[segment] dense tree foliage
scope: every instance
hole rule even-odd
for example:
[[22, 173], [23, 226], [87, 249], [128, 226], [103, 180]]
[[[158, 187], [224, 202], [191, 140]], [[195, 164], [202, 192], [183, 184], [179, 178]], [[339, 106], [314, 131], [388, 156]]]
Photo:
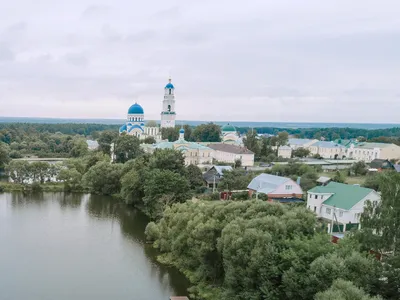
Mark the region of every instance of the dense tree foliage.
[[90, 168], [85, 174], [82, 179], [84, 184], [88, 189], [91, 193], [109, 195], [115, 194], [119, 193], [121, 188], [121, 184], [120, 180], [122, 175], [122, 164], [111, 164], [108, 162], [100, 162]]
[[0, 142], [0, 169], [3, 168], [9, 162], [10, 158], [10, 149], [8, 145], [3, 142]]
[[363, 161], [359, 161], [357, 162], [356, 162], [351, 166], [350, 171], [356, 175], [356, 176], [360, 175], [362, 176], [367, 174], [368, 170], [368, 168], [365, 162]]
[[162, 253], [160, 261], [174, 265], [184, 272], [195, 286], [192, 291], [198, 294], [201, 299], [228, 299], [232, 300], [247, 299], [313, 299], [316, 294], [328, 290], [336, 279], [350, 280], [355, 286], [362, 288], [368, 293], [374, 294], [379, 291], [379, 277], [382, 271], [379, 262], [355, 251], [348, 245], [336, 246], [330, 242], [329, 236], [324, 233], [318, 233], [315, 229], [315, 216], [305, 208], [260, 201], [250, 201], [238, 202], [224, 201], [222, 202], [187, 202], [183, 204], [176, 204], [166, 209], [163, 218], [156, 223], [149, 223], [146, 229], [147, 236]]
[[187, 167], [187, 177], [189, 181], [191, 189], [194, 190], [204, 185], [204, 183], [201, 169], [198, 166], [191, 164], [188, 166]]
[[28, 161], [22, 160], [12, 160], [6, 167], [6, 171], [9, 175], [13, 182], [21, 184], [36, 183], [42, 183], [56, 177], [60, 170], [60, 165], [49, 164], [48, 162], [41, 162], [41, 161], [29, 163]]
[[209, 123], [207, 124], [203, 124], [196, 126], [192, 133], [192, 138], [194, 141], [201, 142], [220, 142], [221, 140], [221, 127], [213, 123]]
[[298, 148], [292, 151], [292, 156], [294, 157], [301, 158], [308, 157], [310, 154], [310, 150], [309, 150], [305, 148], [299, 147], [301, 148]]
[[254, 177], [256, 175], [252, 172], [249, 172], [243, 169], [239, 168], [235, 169], [231, 170], [233, 171], [224, 170], [223, 172], [223, 176], [221, 180], [218, 185], [218, 189], [221, 190], [226, 190], [230, 191], [235, 190], [245, 190], [250, 182]]
[[378, 296], [374, 297], [370, 296], [363, 291], [363, 289], [359, 288], [349, 281], [346, 281], [342, 279], [339, 279], [334, 281], [332, 285], [327, 291], [321, 292], [316, 295], [315, 300], [381, 300], [382, 298]]
[[138, 138], [134, 136], [130, 135], [120, 135], [122, 136], [118, 136], [115, 140], [115, 146], [114, 153], [116, 158], [116, 162], [120, 163], [124, 163], [129, 160], [133, 159], [143, 154], [143, 150], [140, 147], [140, 142]]

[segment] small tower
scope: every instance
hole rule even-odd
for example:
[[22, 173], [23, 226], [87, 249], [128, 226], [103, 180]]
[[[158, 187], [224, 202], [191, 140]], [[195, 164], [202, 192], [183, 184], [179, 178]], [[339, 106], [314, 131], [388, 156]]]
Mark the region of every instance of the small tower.
[[184, 140], [184, 135], [185, 131], [182, 127], [179, 132], [179, 140]]
[[174, 128], [175, 126], [176, 113], [175, 110], [175, 99], [174, 90], [175, 90], [174, 86], [171, 82], [171, 78], [170, 78], [168, 83], [165, 87], [164, 91], [164, 95], [163, 106], [161, 114], [161, 127], [164, 128]]

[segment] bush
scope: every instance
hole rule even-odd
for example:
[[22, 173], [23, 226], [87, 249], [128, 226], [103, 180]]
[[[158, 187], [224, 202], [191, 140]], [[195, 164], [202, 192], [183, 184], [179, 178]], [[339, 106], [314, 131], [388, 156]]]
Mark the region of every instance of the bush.
[[232, 194], [231, 199], [234, 200], [249, 200], [249, 196], [247, 191], [243, 191], [245, 192], [234, 193]]
[[43, 190], [40, 184], [41, 183], [35, 182], [31, 184], [32, 193], [33, 192], [41, 192]]

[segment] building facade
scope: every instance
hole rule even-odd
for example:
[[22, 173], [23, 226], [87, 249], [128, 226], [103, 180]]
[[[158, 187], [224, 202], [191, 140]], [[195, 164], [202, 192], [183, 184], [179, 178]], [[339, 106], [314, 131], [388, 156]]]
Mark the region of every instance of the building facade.
[[234, 126], [228, 123], [228, 124], [225, 125], [221, 127], [221, 140], [223, 143], [236, 144], [241, 144], [242, 141], [241, 140]]
[[310, 154], [313, 155], [317, 155], [317, 154], [323, 158], [330, 159], [342, 159], [344, 156], [345, 148], [344, 146], [334, 142], [330, 141], [317, 141], [309, 146], [308, 149], [310, 150]]
[[364, 210], [364, 206], [368, 200], [369, 201], [376, 205], [380, 199], [379, 194], [373, 190], [355, 185], [351, 185], [333, 182], [329, 182], [326, 186], [318, 186], [312, 189], [307, 192], [307, 208], [315, 213], [319, 217], [337, 222], [342, 224], [355, 223], [359, 223], [361, 214]]
[[124, 125], [120, 127], [119, 132], [121, 134], [126, 134], [135, 136], [142, 140], [148, 137], [153, 137], [157, 141], [161, 141], [161, 134], [160, 129], [156, 122], [148, 122], [147, 127], [145, 124], [144, 115], [144, 111], [141, 105], [135, 102], [128, 110], [127, 117], [127, 121]]
[[185, 129], [181, 128], [179, 132], [179, 140], [172, 142], [162, 142], [152, 145], [143, 145], [142, 148], [147, 152], [152, 152], [158, 149], [172, 149], [181, 151], [183, 153], [185, 160], [185, 165], [189, 165], [191, 164], [195, 165], [204, 164], [208, 164], [212, 163], [213, 155], [213, 149], [197, 143], [193, 142], [186, 141], [184, 138]]
[[234, 164], [236, 160], [240, 160], [243, 167], [250, 166], [254, 166], [254, 153], [245, 147], [231, 144], [221, 143], [211, 143], [207, 146], [214, 150], [213, 156], [217, 161], [226, 163], [230, 164]]
[[162, 107], [161, 118], [161, 128], [174, 128], [175, 126], [176, 115], [175, 108], [175, 88], [173, 84], [171, 83], [171, 79], [169, 79], [169, 83], [165, 86], [164, 91], [164, 98]]
[[292, 148], [288, 146], [280, 146], [278, 149], [278, 157], [285, 158], [291, 158], [292, 154]]

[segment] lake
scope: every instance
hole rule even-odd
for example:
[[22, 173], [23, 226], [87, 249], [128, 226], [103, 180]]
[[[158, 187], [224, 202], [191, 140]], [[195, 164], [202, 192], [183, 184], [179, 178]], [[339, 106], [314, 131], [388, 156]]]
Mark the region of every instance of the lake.
[[0, 193], [0, 299], [5, 300], [25, 299], [36, 300], [112, 300], [138, 299], [143, 300], [167, 300], [172, 295], [187, 295], [186, 289], [189, 285], [185, 277], [175, 269], [163, 266], [156, 262], [157, 251], [145, 242], [144, 230], [148, 220], [144, 215], [136, 210], [128, 208], [109, 197], [79, 194], [47, 193], [26, 196], [20, 193]]

